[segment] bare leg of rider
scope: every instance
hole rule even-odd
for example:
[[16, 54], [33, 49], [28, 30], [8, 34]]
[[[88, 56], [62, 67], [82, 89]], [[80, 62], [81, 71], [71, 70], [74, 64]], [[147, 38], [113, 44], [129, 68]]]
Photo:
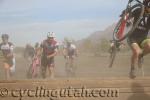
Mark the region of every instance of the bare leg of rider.
[[5, 70], [6, 78], [6, 79], [10, 79], [10, 68], [8, 64], [6, 63], [4, 63]]
[[150, 42], [149, 42], [145, 44], [143, 50], [143, 56], [144, 56], [150, 53]]
[[49, 74], [50, 78], [54, 78], [54, 64], [50, 64], [52, 65], [48, 67], [49, 69]]
[[139, 57], [138, 65], [140, 69], [142, 67], [143, 57], [144, 56], [150, 53], [150, 41], [148, 40], [147, 39], [145, 43], [144, 41], [142, 45], [141, 43], [143, 51], [142, 52]]
[[131, 78], [135, 78], [136, 77], [135, 74], [135, 65], [139, 58], [139, 56], [142, 52], [142, 51], [138, 44], [136, 43], [132, 43], [131, 46], [132, 51], [131, 64], [131, 69], [130, 76]]

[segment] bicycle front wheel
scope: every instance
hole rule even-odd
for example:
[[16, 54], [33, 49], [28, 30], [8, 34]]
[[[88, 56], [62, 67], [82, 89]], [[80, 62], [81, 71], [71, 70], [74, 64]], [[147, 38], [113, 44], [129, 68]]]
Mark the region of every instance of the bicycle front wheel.
[[116, 52], [117, 49], [116, 46], [114, 46], [111, 53], [110, 57], [110, 61], [109, 68], [112, 68], [116, 55], [117, 50]]
[[[140, 22], [141, 20], [142, 15], [143, 17], [144, 11], [144, 5], [140, 4], [135, 4], [137, 5], [132, 6], [127, 13], [124, 14], [118, 22], [113, 32], [113, 40], [117, 41], [118, 42], [122, 41], [131, 34], [133, 33], [133, 32], [136, 28]], [[134, 16], [131, 15], [133, 11], [134, 12], [135, 10], [139, 9], [139, 14], [140, 12], [139, 16], [135, 16], [137, 17], [135, 20]]]

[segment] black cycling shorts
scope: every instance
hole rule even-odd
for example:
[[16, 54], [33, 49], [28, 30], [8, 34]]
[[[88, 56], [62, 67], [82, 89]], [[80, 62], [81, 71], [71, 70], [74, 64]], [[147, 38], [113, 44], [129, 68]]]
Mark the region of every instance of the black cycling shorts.
[[48, 67], [46, 66], [51, 67], [52, 67], [52, 64], [54, 67], [54, 57], [50, 58], [48, 58], [45, 56], [43, 56], [41, 60], [41, 65], [44, 67]]
[[5, 58], [4, 63], [7, 63], [11, 68], [13, 65], [13, 59], [6, 59]]

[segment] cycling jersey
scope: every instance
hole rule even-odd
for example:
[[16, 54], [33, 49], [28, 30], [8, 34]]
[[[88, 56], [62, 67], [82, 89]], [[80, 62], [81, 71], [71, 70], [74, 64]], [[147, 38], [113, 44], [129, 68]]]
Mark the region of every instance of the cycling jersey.
[[[6, 43], [1, 43], [0, 45], [0, 49], [2, 52], [4, 57], [7, 58], [8, 58], [7, 55], [13, 53], [13, 44], [10, 42]], [[12, 56], [13, 58], [13, 55]]]
[[53, 54], [56, 50], [57, 52], [57, 49], [58, 45], [56, 44], [58, 44], [57, 41], [54, 40], [50, 42], [48, 40], [44, 40], [44, 41], [41, 45], [41, 46], [43, 49], [43, 55], [47, 55], [46, 56]]
[[48, 40], [44, 40], [42, 44], [41, 43], [41, 48], [43, 48], [43, 52], [41, 61], [41, 65], [46, 68], [47, 66], [50, 67], [55, 67], [51, 65], [54, 65], [54, 57], [48, 58], [46, 57], [52, 54], [57, 51], [58, 45], [57, 41], [55, 40], [54, 40], [50, 42]]
[[[1, 43], [0, 46], [0, 50], [1, 50], [3, 55], [5, 59], [4, 62], [8, 64], [9, 64], [10, 67], [13, 66], [14, 63], [13, 62], [14, 55], [13, 54], [13, 44], [10, 42], [6, 43]], [[8, 57], [9, 54], [12, 54], [12, 56]]]
[[68, 57], [69, 56], [74, 56], [76, 52], [76, 46], [73, 44], [69, 45], [71, 46], [65, 46], [64, 48], [66, 49]]
[[[140, 43], [141, 44], [143, 40], [147, 38], [148, 32], [150, 28], [150, 16], [143, 15], [143, 16], [140, 21], [140, 22], [137, 27], [129, 37], [129, 41], [130, 45], [132, 43], [138, 43], [140, 47]], [[133, 17], [134, 15], [135, 21], [136, 21], [140, 13], [140, 9], [136, 9], [132, 14]]]

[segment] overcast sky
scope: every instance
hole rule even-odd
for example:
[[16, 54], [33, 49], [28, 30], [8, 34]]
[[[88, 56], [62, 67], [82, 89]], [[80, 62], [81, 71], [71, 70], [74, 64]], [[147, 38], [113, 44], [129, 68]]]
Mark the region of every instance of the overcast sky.
[[65, 37], [70, 37], [76, 39], [81, 39], [86, 37], [93, 32], [101, 30], [103, 30], [110, 25], [117, 21], [118, 17], [121, 12], [126, 6], [128, 0], [0, 0], [0, 32], [2, 33], [6, 33], [10, 34], [11, 38], [12, 41], [17, 45], [23, 45], [30, 42], [34, 43], [38, 41], [40, 42], [41, 40], [45, 38], [48, 31], [52, 31], [56, 33], [58, 40], [62, 40]]

